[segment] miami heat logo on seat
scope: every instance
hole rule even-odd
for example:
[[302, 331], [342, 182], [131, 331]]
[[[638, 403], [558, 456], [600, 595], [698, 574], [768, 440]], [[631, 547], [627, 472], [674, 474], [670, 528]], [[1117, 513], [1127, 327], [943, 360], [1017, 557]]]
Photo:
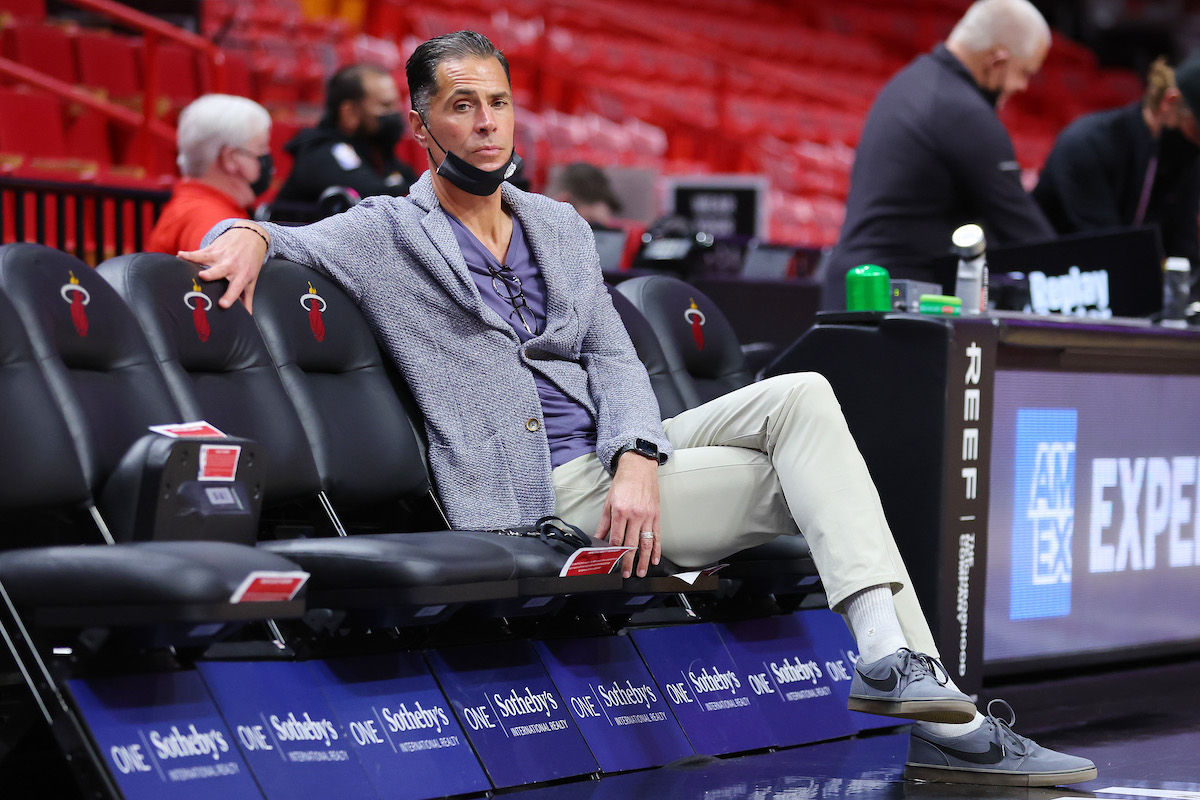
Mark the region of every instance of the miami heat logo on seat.
[[690, 298], [690, 307], [684, 310], [684, 320], [690, 324], [692, 336], [699, 351], [704, 349], [704, 336], [703, 327], [706, 321], [706, 317], [696, 304], [694, 298]]
[[318, 295], [310, 282], [308, 286], [308, 292], [300, 296], [300, 305], [308, 312], [310, 326], [315, 340], [319, 342], [323, 341], [325, 337], [325, 326], [323, 320], [323, 313], [327, 306], [326, 300]]
[[202, 292], [197, 280], [193, 279], [192, 290], [184, 295], [184, 304], [192, 311], [193, 323], [200, 342], [207, 342], [211, 331], [209, 322], [207, 318], [207, 312], [212, 306], [212, 300]]
[[69, 304], [73, 324], [79, 336], [86, 337], [89, 329], [89, 323], [85, 308], [90, 301], [90, 293], [80, 285], [79, 280], [74, 276], [73, 271], [69, 271], [69, 282], [60, 287], [60, 294], [65, 302]]

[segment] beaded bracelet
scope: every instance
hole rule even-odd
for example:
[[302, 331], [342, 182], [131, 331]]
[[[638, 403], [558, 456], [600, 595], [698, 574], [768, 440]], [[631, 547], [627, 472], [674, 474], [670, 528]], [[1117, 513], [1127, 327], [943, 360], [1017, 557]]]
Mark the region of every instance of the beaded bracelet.
[[256, 229], [248, 226], [243, 226], [233, 225], [226, 229], [221, 235], [222, 235], [230, 230], [239, 229], [251, 231], [262, 239], [268, 252], [270, 251], [270, 243], [266, 236]]

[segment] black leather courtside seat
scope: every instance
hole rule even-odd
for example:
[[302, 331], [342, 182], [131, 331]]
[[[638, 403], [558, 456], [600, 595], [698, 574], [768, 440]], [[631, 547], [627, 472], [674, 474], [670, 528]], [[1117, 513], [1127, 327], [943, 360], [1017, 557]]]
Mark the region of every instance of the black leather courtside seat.
[[[734, 331], [721, 311], [700, 291], [677, 278], [656, 275], [630, 279], [611, 292], [613, 301], [648, 372], [664, 419], [753, 382]], [[782, 536], [770, 542], [730, 555], [720, 576], [740, 581], [749, 592], [798, 597], [821, 588], [808, 543], [802, 536]]]
[[[16, 244], [0, 247], [0, 433], [5, 452], [0, 462], [0, 580], [30, 629], [95, 627], [116, 628], [162, 627], [153, 636], [180, 643], [202, 638], [196, 624], [294, 617], [303, 612], [303, 596], [288, 602], [230, 604], [231, 596], [253, 570], [294, 571], [299, 567], [282, 557], [226, 541], [153, 541], [104, 544], [108, 529], [93, 503], [93, 496], [132, 441], [146, 433], [146, 423], [180, 421], [140, 331], [123, 323], [129, 316], [120, 299], [81, 262], [68, 255], [38, 245]], [[65, 405], [73, 414], [69, 425], [60, 408]]]
[[656, 331], [640, 310], [621, 292], [609, 287], [609, 291], [613, 304], [629, 334], [633, 345], [649, 376], [651, 385], [659, 404], [661, 418], [665, 419], [673, 417], [690, 406], [684, 399], [675, 376], [659, 341]]
[[[354, 611], [354, 618], [377, 625], [438, 621], [465, 603], [493, 602], [517, 595], [516, 566], [510, 554], [494, 543], [435, 533], [346, 537], [336, 510], [337, 500], [365, 501], [384, 491], [390, 499], [420, 479], [367, 450], [345, 459], [339, 448], [345, 438], [363, 439], [384, 452], [397, 436], [412, 436], [405, 417], [384, 412], [378, 390], [373, 394], [363, 364], [351, 361], [344, 380], [330, 386], [341, 411], [327, 437], [314, 437], [315, 454], [306, 431], [323, 422], [309, 416], [302, 425], [255, 322], [240, 303], [225, 311], [215, 304], [227, 285], [198, 281], [196, 266], [165, 254], [139, 254], [108, 260], [97, 269], [127, 301], [147, 335], [179, 404], [197, 418], [204, 418], [226, 432], [262, 442], [268, 456], [267, 517], [276, 532], [313, 519], [313, 511], [340, 536], [311, 536], [262, 541], [260, 547], [284, 556], [310, 570], [309, 606]], [[288, 298], [304, 321], [304, 334], [311, 339], [310, 316], [299, 304], [307, 285]], [[327, 329], [331, 350], [341, 356], [333, 321]], [[263, 310], [261, 284], [254, 309]], [[197, 307], [203, 307], [203, 324], [197, 318]]]
[[616, 287], [644, 316], [657, 336], [668, 368], [687, 407], [693, 407], [752, 382], [753, 378], [733, 328], [714, 302], [700, 291], [679, 279], [662, 275], [635, 277]]

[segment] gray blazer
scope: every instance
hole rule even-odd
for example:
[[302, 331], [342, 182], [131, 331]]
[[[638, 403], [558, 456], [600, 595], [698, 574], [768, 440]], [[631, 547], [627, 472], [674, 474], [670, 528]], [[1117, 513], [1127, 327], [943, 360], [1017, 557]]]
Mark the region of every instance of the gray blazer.
[[[412, 188], [408, 198], [369, 197], [347, 212], [301, 228], [264, 224], [271, 236], [271, 253], [311, 267], [332, 277], [356, 302], [368, 318], [382, 347], [390, 354], [408, 382], [424, 415], [433, 477], [452, 525], [459, 528], [528, 524], [555, 510], [548, 440], [532, 370], [541, 373], [589, 410], [598, 425], [597, 455], [607, 468], [618, 450], [640, 437], [655, 442], [662, 453], [671, 453], [647, 374], [605, 289], [591, 230], [571, 206], [503, 184], [502, 198], [522, 224], [547, 286], [545, 331], [523, 345], [510, 326], [482, 301], [427, 172]], [[205, 236], [206, 244], [237, 221], [225, 221]]]

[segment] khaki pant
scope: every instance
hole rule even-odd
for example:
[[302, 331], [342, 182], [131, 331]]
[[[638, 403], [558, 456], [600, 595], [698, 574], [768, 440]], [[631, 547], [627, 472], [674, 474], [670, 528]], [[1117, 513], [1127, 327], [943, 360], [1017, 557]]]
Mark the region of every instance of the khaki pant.
[[[664, 429], [676, 452], [659, 471], [662, 555], [681, 566], [697, 567], [716, 562], [734, 552], [764, 543], [780, 535], [804, 531], [833, 610], [859, 590], [878, 585], [891, 586], [898, 617], [910, 648], [936, 656], [936, 646], [887, 523], [873, 481], [851, 435], [828, 381], [815, 373], [785, 374], [736, 390], [664, 422]], [[611, 478], [595, 456], [588, 454], [554, 469], [557, 515], [591, 533], [596, 529]]]

